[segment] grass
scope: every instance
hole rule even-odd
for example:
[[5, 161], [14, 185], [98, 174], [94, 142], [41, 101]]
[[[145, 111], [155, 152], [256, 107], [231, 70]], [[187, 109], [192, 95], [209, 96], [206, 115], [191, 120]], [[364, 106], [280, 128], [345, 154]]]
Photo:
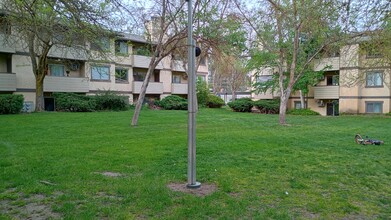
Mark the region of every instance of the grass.
[[[187, 182], [187, 111], [159, 111], [145, 110], [141, 113], [139, 127], [129, 127], [132, 112], [62, 113], [40, 113], [0, 116], [0, 214], [0, 219], [25, 218], [33, 216], [48, 218], [83, 219], [209, 219], [388, 219], [391, 215], [391, 118], [387, 116], [343, 116], [337, 117], [307, 116], [288, 116], [287, 120], [290, 126], [279, 126], [277, 115], [267, 115], [232, 112], [226, 109], [201, 109], [197, 115], [197, 180], [203, 184], [216, 184], [219, 190], [208, 196], [200, 197], [170, 190], [167, 185], [173, 182]], [[355, 144], [353, 139], [356, 133], [384, 140], [386, 145], [376, 146], [364, 146]], [[100, 174], [104, 172], [120, 173], [121, 177], [109, 177]]]

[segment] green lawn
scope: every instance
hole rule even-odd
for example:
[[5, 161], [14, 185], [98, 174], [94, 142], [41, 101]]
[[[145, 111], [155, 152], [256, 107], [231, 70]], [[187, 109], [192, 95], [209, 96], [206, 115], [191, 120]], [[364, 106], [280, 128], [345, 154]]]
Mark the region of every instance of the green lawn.
[[[141, 114], [138, 128], [129, 127], [132, 112], [65, 113], [40, 113], [13, 115], [0, 115], [0, 219], [24, 218], [107, 219], [303, 219], [390, 219], [391, 212], [391, 117], [379, 116], [343, 116], [337, 117], [305, 116], [287, 116], [288, 126], [279, 126], [277, 115], [267, 115], [232, 112], [226, 109], [202, 109], [197, 115], [197, 180], [203, 184], [215, 184], [218, 189], [212, 195], [200, 196], [172, 191], [166, 186], [170, 183], [185, 183], [187, 179], [187, 111], [160, 111], [144, 110]], [[364, 146], [355, 144], [353, 136], [357, 133], [384, 140], [386, 145], [376, 146]], [[118, 177], [104, 176], [104, 172], [119, 173]]]

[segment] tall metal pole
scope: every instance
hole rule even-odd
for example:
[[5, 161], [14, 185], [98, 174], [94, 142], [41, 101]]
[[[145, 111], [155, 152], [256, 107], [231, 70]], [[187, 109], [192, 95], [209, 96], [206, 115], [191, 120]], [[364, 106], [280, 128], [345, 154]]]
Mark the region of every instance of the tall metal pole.
[[193, 29], [192, 0], [188, 0], [188, 179], [187, 188], [197, 188], [201, 186], [200, 182], [196, 182], [196, 113], [197, 109], [196, 104], [196, 89], [195, 60], [195, 46], [193, 38]]

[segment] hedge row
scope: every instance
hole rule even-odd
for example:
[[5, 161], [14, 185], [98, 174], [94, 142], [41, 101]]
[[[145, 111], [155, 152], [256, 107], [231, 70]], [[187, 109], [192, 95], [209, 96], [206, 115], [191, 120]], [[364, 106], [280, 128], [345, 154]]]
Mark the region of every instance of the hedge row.
[[87, 112], [107, 110], [120, 111], [127, 109], [128, 105], [126, 97], [120, 96], [112, 92], [102, 92], [95, 96], [91, 96], [81, 95], [73, 93], [55, 93], [53, 94], [55, 98], [56, 104], [56, 111], [81, 112]]
[[17, 94], [3, 94], [5, 95], [0, 95], [0, 114], [15, 114], [20, 113], [23, 107], [24, 102], [24, 98], [23, 95]]
[[278, 99], [268, 100], [263, 100], [253, 101], [249, 98], [240, 98], [242, 99], [237, 99], [234, 101], [228, 103], [228, 105], [233, 111], [240, 112], [251, 112], [252, 108], [255, 107], [260, 110], [261, 113], [270, 114], [277, 114], [279, 113], [279, 109], [280, 103]]

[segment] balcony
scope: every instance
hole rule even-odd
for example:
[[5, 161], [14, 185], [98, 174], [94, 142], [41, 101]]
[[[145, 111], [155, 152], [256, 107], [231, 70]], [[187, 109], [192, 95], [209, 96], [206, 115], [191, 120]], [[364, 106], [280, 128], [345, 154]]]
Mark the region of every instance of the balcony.
[[12, 73], [0, 73], [0, 91], [16, 91], [16, 74]]
[[339, 62], [340, 58], [341, 57], [330, 57], [328, 58], [324, 58], [315, 60], [314, 63], [314, 69], [315, 71], [319, 71], [324, 70], [325, 67], [327, 66], [331, 67], [325, 70], [328, 71], [339, 70], [340, 66]]
[[[151, 57], [139, 55], [133, 55], [133, 67], [144, 68], [148, 68], [151, 60]], [[163, 69], [163, 66], [161, 62], [156, 66], [156, 69]]]
[[187, 84], [173, 83], [171, 89], [172, 87], [171, 92], [173, 94], [187, 94], [188, 92], [188, 86]]
[[15, 53], [16, 51], [15, 52], [15, 47], [10, 46], [12, 45], [11, 42], [7, 42], [12, 40], [10, 39], [12, 38], [7, 38], [5, 34], [1, 34], [0, 32], [0, 52], [9, 53]]
[[174, 71], [185, 72], [185, 70], [183, 66], [183, 61], [176, 60], [172, 60], [172, 70]]
[[47, 92], [68, 92], [85, 93], [89, 92], [89, 82], [88, 78], [80, 77], [62, 77], [50, 76], [46, 76], [44, 80], [44, 91]]
[[312, 88], [314, 88], [314, 98], [317, 99], [339, 99], [339, 86], [317, 86]]
[[[161, 82], [149, 82], [147, 89], [146, 94], [163, 94], [163, 83]], [[137, 81], [133, 82], [133, 93], [138, 94], [140, 93], [143, 82], [142, 82]]]
[[83, 48], [70, 47], [60, 46], [54, 45], [50, 50], [48, 55], [51, 57], [61, 58], [65, 59], [78, 60], [86, 60], [88, 59], [86, 50], [82, 49]]

